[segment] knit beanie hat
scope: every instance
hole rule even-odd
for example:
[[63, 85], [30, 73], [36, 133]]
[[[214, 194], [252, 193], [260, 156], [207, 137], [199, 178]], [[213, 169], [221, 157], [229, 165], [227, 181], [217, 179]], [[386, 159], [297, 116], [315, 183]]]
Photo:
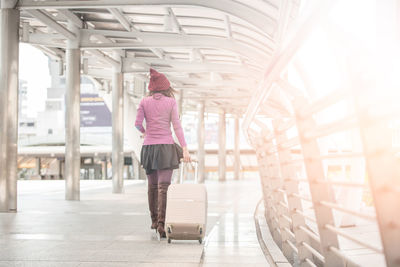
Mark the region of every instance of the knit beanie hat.
[[151, 68], [150, 69], [150, 80], [149, 85], [148, 87], [149, 91], [159, 91], [166, 90], [170, 87], [170, 83], [164, 74], [160, 73], [155, 70]]

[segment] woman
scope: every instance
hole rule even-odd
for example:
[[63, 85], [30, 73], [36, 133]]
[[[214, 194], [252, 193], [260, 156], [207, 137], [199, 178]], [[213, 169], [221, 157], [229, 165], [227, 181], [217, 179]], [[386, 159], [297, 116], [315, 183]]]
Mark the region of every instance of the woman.
[[[144, 134], [144, 142], [141, 153], [141, 163], [145, 170], [148, 178], [148, 199], [152, 222], [151, 229], [155, 229], [159, 233], [160, 237], [165, 237], [165, 232], [164, 228], [166, 205], [167, 190], [171, 182], [173, 170], [179, 168], [179, 164], [180, 160], [176, 146], [173, 139], [170, 126], [172, 122], [175, 133], [183, 150], [183, 158], [185, 162], [190, 161], [190, 157], [185, 140], [178, 114], [176, 101], [174, 97], [174, 90], [170, 87], [170, 83], [164, 74], [160, 73], [153, 69], [150, 69], [149, 95], [141, 100], [139, 105], [135, 124], [136, 128]], [[146, 129], [144, 129], [143, 124], [144, 118], [146, 121]]]

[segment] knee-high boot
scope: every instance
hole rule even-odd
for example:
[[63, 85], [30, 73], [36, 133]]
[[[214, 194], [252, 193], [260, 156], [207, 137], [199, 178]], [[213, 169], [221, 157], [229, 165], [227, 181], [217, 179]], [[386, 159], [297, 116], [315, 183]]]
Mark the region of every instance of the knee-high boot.
[[149, 208], [151, 216], [152, 223], [151, 225], [151, 229], [156, 229], [158, 225], [158, 185], [149, 183], [148, 186], [148, 196]]
[[167, 191], [170, 184], [171, 183], [159, 183], [158, 188], [158, 225], [157, 230], [160, 235], [160, 237], [164, 237], [166, 236], [164, 227], [165, 223], [166, 206], [167, 200]]

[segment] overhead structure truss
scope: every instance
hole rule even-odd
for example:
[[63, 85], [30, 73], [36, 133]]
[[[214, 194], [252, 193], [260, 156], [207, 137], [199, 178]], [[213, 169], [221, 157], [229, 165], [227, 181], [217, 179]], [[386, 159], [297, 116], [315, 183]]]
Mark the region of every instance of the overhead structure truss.
[[[275, 53], [299, 5], [299, 0], [288, 0], [284, 6], [276, 1], [242, 1], [223, 0], [217, 1], [195, 0], [120, 0], [42, 1], [20, 0], [16, 6], [21, 12], [21, 26], [23, 34], [21, 41], [32, 44], [56, 60], [64, 61], [67, 40], [78, 40], [83, 59], [88, 58], [87, 74], [92, 76], [101, 82], [111, 80], [111, 68], [119, 67], [125, 75], [125, 79], [136, 77], [145, 79], [149, 68], [152, 67], [166, 74], [176, 89], [188, 91], [188, 95], [198, 95], [190, 100], [194, 102], [218, 91], [219, 101], [205, 101], [206, 108], [216, 108], [220, 105], [229, 104], [232, 111], [243, 112], [254, 91], [255, 84], [258, 84], [266, 67]], [[231, 96], [238, 88], [247, 96], [234, 101]], [[69, 21], [78, 28], [78, 35], [68, 30], [67, 25]], [[117, 63], [112, 56], [116, 52], [124, 59]], [[197, 92], [202, 87], [201, 94]], [[207, 84], [207, 90], [203, 84]]]

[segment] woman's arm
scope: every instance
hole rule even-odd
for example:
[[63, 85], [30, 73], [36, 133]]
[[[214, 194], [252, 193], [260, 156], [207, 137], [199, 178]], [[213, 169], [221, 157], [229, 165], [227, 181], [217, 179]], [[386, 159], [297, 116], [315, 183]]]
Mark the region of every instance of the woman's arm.
[[138, 109], [137, 110], [137, 114], [135, 123], [135, 127], [141, 132], [144, 134], [145, 132], [145, 130], [143, 126], [144, 115], [143, 100], [142, 100], [139, 105]]
[[183, 150], [183, 158], [185, 162], [189, 162], [191, 160], [190, 157], [189, 151], [188, 151], [186, 142], [184, 136], [183, 130], [179, 118], [176, 101], [174, 101], [172, 110], [171, 119], [173, 126], [175, 134], [176, 135]]
[[179, 118], [176, 101], [174, 99], [171, 116], [171, 120], [174, 130], [176, 137], [177, 137], [182, 148], [187, 146], [184, 136], [183, 130]]

